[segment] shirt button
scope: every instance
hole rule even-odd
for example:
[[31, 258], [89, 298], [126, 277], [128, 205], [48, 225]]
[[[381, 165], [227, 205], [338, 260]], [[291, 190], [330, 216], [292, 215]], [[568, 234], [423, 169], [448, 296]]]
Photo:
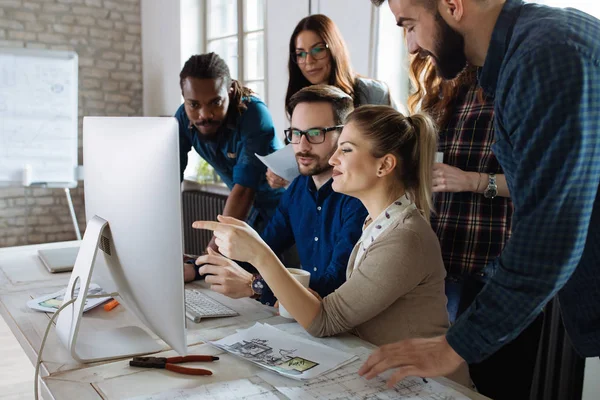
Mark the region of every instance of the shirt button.
[[322, 207], [320, 206], [318, 206], [317, 209], [319, 211], [321, 211]]
[[270, 302], [268, 302], [264, 303], [268, 306], [270, 306]]
[[320, 239], [317, 237], [315, 237], [314, 240], [316, 242]]
[[315, 266], [313, 269], [316, 273], [317, 269]]

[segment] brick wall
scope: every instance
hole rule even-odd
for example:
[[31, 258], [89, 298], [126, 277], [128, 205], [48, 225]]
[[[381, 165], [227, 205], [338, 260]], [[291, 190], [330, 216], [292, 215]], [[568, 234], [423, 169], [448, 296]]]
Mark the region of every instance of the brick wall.
[[[79, 59], [79, 164], [82, 165], [81, 146], [83, 116], [119, 116], [142, 115], [142, 81], [140, 0], [0, 0], [0, 48], [7, 47], [36, 48], [77, 51]], [[0, 247], [40, 243], [75, 239], [75, 235], [63, 189], [35, 189], [15, 187], [11, 188], [0, 188]], [[85, 229], [85, 219], [82, 182], [79, 187], [71, 191], [80, 229]]]

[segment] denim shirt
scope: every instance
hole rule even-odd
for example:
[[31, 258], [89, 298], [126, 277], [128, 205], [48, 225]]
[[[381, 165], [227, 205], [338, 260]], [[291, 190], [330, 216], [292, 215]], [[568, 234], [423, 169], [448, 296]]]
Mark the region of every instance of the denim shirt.
[[[215, 141], [203, 140], [197, 132], [196, 128], [190, 124], [183, 103], [174, 115], [179, 124], [180, 167], [181, 180], [188, 161], [187, 154], [192, 146], [200, 156], [213, 167], [221, 179], [231, 190], [236, 184], [256, 190], [254, 206], [265, 222], [272, 216], [284, 189], [273, 189], [269, 186], [265, 176], [266, 172], [266, 167], [254, 154], [267, 155], [279, 149], [282, 145], [276, 136], [271, 116], [265, 104], [259, 98], [251, 97], [245, 101], [247, 108], [241, 115], [233, 117], [229, 115], [226, 124], [220, 128]], [[233, 113], [230, 108], [229, 114]]]
[[[274, 215], [262, 233], [262, 237], [274, 252], [279, 254], [296, 243], [302, 268], [310, 272], [310, 288], [324, 297], [332, 292], [344, 283], [348, 260], [355, 244], [361, 236], [362, 225], [367, 215], [367, 211], [358, 199], [332, 191], [332, 178], [317, 191], [312, 177], [299, 176], [290, 185], [282, 197]], [[260, 299], [264, 304], [273, 305], [276, 299], [266, 286]]]
[[487, 94], [494, 97], [495, 125], [495, 143], [492, 148], [506, 176], [514, 207], [512, 236], [500, 256], [485, 268], [487, 284], [474, 302], [448, 331], [447, 340], [454, 350], [469, 363], [478, 362], [512, 340], [537, 316], [544, 305], [558, 292], [564, 324], [575, 348], [580, 354], [587, 357], [600, 355], [600, 162], [600, 21], [578, 10], [552, 8], [515, 0], [507, 0], [495, 25], [485, 63], [479, 76], [480, 84]]

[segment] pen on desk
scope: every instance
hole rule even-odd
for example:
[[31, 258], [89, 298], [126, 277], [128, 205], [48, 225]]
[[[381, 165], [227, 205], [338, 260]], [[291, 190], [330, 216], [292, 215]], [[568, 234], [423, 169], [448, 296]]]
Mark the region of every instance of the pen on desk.
[[116, 307], [120, 303], [116, 300], [114, 299], [103, 306], [105, 307], [103, 307], [105, 311], [109, 311]]

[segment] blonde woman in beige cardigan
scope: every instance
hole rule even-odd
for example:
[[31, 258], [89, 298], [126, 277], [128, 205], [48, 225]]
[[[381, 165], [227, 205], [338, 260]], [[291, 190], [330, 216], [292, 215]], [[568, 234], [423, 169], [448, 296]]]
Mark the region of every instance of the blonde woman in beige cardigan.
[[[294, 318], [312, 335], [322, 337], [348, 331], [376, 345], [383, 345], [406, 338], [442, 336], [449, 326], [444, 289], [445, 272], [438, 240], [427, 221], [431, 208], [431, 177], [437, 143], [434, 124], [427, 116], [417, 114], [407, 118], [389, 106], [362, 106], [349, 115], [338, 141], [338, 148], [330, 160], [333, 170], [333, 190], [361, 199], [369, 214], [363, 228], [363, 233], [350, 258], [347, 269], [347, 281], [333, 293], [322, 299], [314, 296], [293, 277], [255, 231], [243, 222], [229, 217], [218, 217], [219, 222], [201, 221], [194, 223], [195, 228], [214, 230], [216, 242], [223, 257], [215, 255], [205, 256], [201, 262], [217, 265], [227, 265], [233, 263], [232, 259], [249, 262], [257, 268], [276, 296]], [[468, 371], [465, 365], [448, 377], [462, 384], [469, 384]]]

